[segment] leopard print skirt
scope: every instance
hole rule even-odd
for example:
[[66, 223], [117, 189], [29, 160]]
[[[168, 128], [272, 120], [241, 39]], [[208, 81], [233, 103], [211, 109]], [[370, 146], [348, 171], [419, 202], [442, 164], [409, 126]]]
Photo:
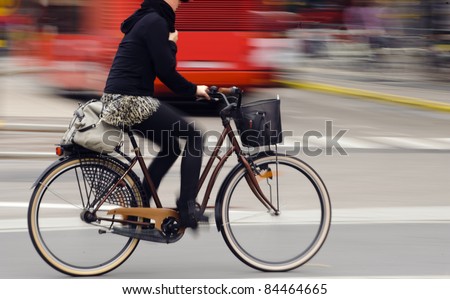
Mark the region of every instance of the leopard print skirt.
[[102, 118], [105, 122], [115, 126], [131, 126], [140, 123], [151, 116], [152, 114], [156, 112], [161, 103], [156, 99], [149, 96], [134, 96], [104, 93], [101, 98], [103, 105]]

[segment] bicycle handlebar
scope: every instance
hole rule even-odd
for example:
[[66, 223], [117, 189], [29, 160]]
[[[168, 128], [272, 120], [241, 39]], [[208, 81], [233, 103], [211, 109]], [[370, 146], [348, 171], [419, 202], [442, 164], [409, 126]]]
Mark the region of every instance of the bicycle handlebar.
[[[242, 94], [243, 92], [240, 88], [236, 87], [235, 86], [226, 88], [224, 87], [219, 88], [215, 86], [210, 86], [209, 89], [208, 93], [211, 99], [219, 100], [221, 99], [229, 106], [239, 107], [241, 103]], [[232, 102], [229, 101], [232, 100]]]

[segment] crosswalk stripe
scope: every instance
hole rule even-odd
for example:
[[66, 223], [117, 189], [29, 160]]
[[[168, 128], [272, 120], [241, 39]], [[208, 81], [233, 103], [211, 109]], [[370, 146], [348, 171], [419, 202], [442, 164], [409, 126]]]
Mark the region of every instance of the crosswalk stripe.
[[[444, 137], [421, 138], [385, 136], [357, 137], [349, 137], [345, 136], [332, 142], [325, 137], [310, 136], [306, 138], [302, 136], [288, 136], [284, 138], [283, 143], [279, 144], [278, 148], [282, 150], [293, 150], [297, 151], [306, 148], [312, 151], [316, 149], [323, 149], [338, 146], [344, 150], [415, 150], [450, 151], [450, 138]], [[37, 152], [0, 151], [0, 159], [22, 159], [55, 158], [56, 154], [49, 152]], [[206, 139], [205, 146], [205, 153], [210, 152], [215, 148], [217, 139], [214, 135]], [[221, 148], [230, 148], [230, 143], [227, 139]], [[149, 153], [149, 156], [153, 156], [156, 153]]]
[[[442, 206], [418, 207], [412, 206], [410, 207], [375, 207], [339, 209], [333, 209], [332, 224], [335, 225], [373, 224], [406, 223], [404, 224], [425, 223], [450, 223], [450, 207], [446, 206]], [[27, 226], [26, 219], [21, 218], [19, 219], [4, 219], [0, 220], [0, 233], [26, 230]], [[20, 202], [14, 203], [10, 202], [2, 206], [12, 208], [25, 208], [28, 203]], [[55, 218], [53, 223], [59, 223]], [[75, 219], [79, 222], [79, 217]], [[208, 224], [213, 226], [213, 223]], [[215, 217], [209, 217], [213, 219]]]
[[441, 142], [440, 139], [422, 138], [395, 137], [368, 137], [369, 140], [371, 140], [389, 145], [393, 147], [409, 149], [427, 149], [442, 150], [446, 150], [450, 149], [450, 143]]
[[[399, 137], [388, 137], [376, 136], [374, 137], [344, 137], [336, 141], [343, 149], [400, 149], [433, 150], [450, 150], [450, 138], [421, 138]], [[326, 137], [315, 138], [315, 137], [308, 138], [305, 145], [305, 140], [300, 136], [292, 136], [285, 138], [282, 146], [288, 148], [296, 146], [316, 148], [325, 148], [331, 145], [331, 143], [328, 144]]]

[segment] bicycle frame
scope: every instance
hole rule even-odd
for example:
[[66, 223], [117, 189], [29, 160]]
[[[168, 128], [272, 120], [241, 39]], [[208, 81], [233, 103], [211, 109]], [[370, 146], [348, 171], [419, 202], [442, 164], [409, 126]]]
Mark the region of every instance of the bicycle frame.
[[[204, 213], [210, 198], [211, 193], [220, 172], [225, 163], [230, 156], [235, 153], [239, 162], [247, 169], [246, 179], [251, 189], [260, 202], [268, 209], [276, 213], [279, 211], [264, 194], [260, 188], [257, 181], [251, 164], [243, 154], [230, 123], [230, 119], [226, 115], [221, 113], [222, 122], [224, 128], [215, 146], [214, 150], [200, 176], [199, 183], [197, 190], [197, 197], [213, 166], [215, 159], [220, 161], [215, 167], [208, 181], [207, 187], [200, 207], [202, 213]], [[161, 229], [160, 223], [167, 217], [176, 217], [177, 213], [172, 209], [168, 209], [164, 208], [149, 173], [145, 162], [132, 131], [128, 130], [128, 135], [134, 151], [135, 155], [131, 160], [128, 156], [130, 164], [128, 168], [122, 176], [104, 196], [94, 210], [93, 213], [97, 212], [113, 191], [138, 162], [141, 167], [146, 183], [149, 185], [151, 194], [157, 208], [120, 208], [112, 210], [107, 214], [119, 214], [123, 216], [136, 216], [155, 219], [157, 229]], [[231, 143], [230, 148], [220, 157], [219, 152], [227, 136]], [[126, 220], [103, 218], [98, 218], [98, 220], [115, 221], [125, 223], [148, 225], [148, 223], [143, 223], [133, 222]]]

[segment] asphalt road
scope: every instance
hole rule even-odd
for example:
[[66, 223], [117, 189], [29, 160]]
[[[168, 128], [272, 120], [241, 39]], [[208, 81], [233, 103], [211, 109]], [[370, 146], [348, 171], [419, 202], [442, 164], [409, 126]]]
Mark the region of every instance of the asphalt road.
[[[448, 197], [450, 176], [450, 131], [448, 127], [450, 114], [432, 112], [332, 95], [280, 88], [248, 94], [252, 98], [267, 98], [279, 93], [282, 99], [283, 121], [284, 130], [292, 133], [281, 149], [291, 151], [314, 167], [322, 177], [329, 190], [333, 207], [333, 221], [330, 234], [322, 250], [305, 266], [287, 273], [262, 273], [249, 268], [233, 256], [214, 227], [201, 227], [197, 236], [189, 233], [178, 243], [167, 245], [142, 242], [131, 258], [123, 265], [102, 278], [168, 278], [226, 278], [369, 277], [449, 278], [450, 273], [450, 202]], [[34, 250], [26, 231], [26, 210], [32, 182], [52, 160], [48, 158], [34, 159], [0, 159], [0, 278], [62, 278], [66, 277], [45, 264]], [[61, 134], [54, 133], [2, 132], [0, 140], [1, 151], [50, 152]], [[53, 101], [59, 112], [55, 117], [32, 117], [33, 113], [27, 109], [23, 116], [10, 114], [2, 119], [7, 122], [44, 123], [64, 123], [66, 114], [60, 112], [71, 107], [73, 102], [40, 94], [33, 97], [33, 103], [40, 102], [50, 106]], [[168, 176], [160, 190], [168, 202], [175, 199], [179, 173], [175, 168]], [[221, 126], [217, 118], [201, 116], [196, 118], [209, 131], [216, 132]], [[8, 112], [13, 110], [8, 101]], [[72, 110], [66, 111], [69, 118]], [[305, 141], [304, 135], [311, 137]]]

